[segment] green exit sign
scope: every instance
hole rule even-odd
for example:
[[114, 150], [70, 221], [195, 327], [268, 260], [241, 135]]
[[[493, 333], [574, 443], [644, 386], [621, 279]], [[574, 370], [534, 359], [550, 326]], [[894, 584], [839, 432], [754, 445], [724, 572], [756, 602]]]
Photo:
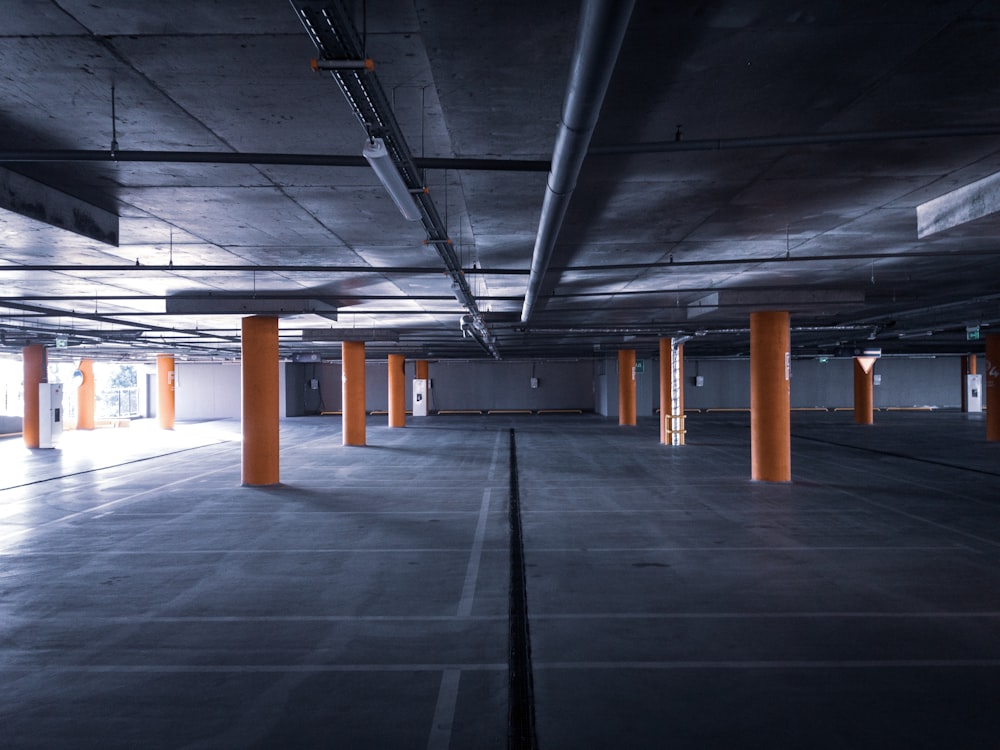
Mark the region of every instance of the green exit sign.
[[635, 364], [635, 370], [636, 374], [640, 374], [644, 372], [644, 360], [637, 360]]
[[976, 341], [980, 339], [980, 326], [967, 326], [966, 330], [967, 336], [967, 341]]

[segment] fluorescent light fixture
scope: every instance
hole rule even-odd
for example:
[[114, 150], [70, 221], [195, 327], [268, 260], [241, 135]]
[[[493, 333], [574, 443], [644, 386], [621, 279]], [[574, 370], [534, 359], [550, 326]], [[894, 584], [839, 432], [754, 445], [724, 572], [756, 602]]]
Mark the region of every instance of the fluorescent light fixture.
[[409, 221], [415, 221], [421, 218], [421, 214], [397, 167], [391, 158], [387, 150], [383, 139], [376, 138], [366, 141], [363, 151], [363, 155], [369, 163], [405, 219]]

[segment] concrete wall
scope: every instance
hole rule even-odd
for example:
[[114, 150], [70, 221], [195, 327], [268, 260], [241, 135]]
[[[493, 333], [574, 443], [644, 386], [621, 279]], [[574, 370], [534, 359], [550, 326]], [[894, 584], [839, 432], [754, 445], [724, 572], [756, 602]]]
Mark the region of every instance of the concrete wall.
[[[878, 359], [874, 367], [875, 376], [881, 376], [881, 384], [874, 387], [874, 405], [878, 408], [893, 407], [934, 406], [940, 408], [961, 408], [960, 357], [922, 358], [886, 358]], [[690, 408], [748, 408], [750, 399], [750, 360], [700, 360], [696, 358], [685, 358], [685, 407]], [[825, 363], [812, 359], [792, 360], [791, 407], [851, 407], [853, 403], [853, 361], [849, 359], [832, 359]], [[654, 359], [640, 378], [650, 379], [652, 387], [652, 410], [658, 407], [659, 363]], [[702, 375], [704, 384], [701, 388], [694, 385], [696, 375]], [[648, 410], [638, 412], [644, 416], [654, 412]]]
[[[320, 413], [327, 410], [333, 410], [325, 402], [330, 386], [325, 389], [320, 385], [323, 367], [320, 363], [283, 363], [285, 374], [285, 401], [288, 416], [300, 416]], [[339, 367], [337, 374], [339, 386]], [[339, 405], [339, 388], [337, 395]]]
[[874, 403], [875, 407], [898, 406], [935, 406], [943, 408], [960, 408], [962, 388], [960, 358], [942, 358], [932, 359], [880, 359], [874, 366], [874, 374], [881, 377], [881, 385], [874, 387]]
[[[591, 412], [595, 406], [594, 363], [588, 361], [484, 361], [431, 363], [429, 372], [432, 385], [429, 395], [430, 409], [435, 410], [485, 409], [580, 409]], [[531, 378], [537, 378], [538, 388], [531, 388]]]
[[0, 434], [17, 433], [22, 431], [23, 419], [22, 417], [10, 416], [0, 416]]
[[[340, 363], [287, 363], [286, 368], [286, 392], [288, 416], [297, 416], [342, 410], [342, 369]], [[367, 361], [365, 369], [366, 393], [366, 410], [371, 411], [388, 411], [388, 361]], [[412, 395], [411, 382], [415, 375], [415, 364], [408, 360], [404, 367], [406, 382], [405, 409], [411, 409]], [[317, 381], [317, 388], [312, 388], [311, 380]]]
[[610, 359], [596, 360], [594, 365], [595, 391], [595, 411], [603, 416], [612, 417], [618, 417], [617, 363], [617, 359]]
[[[598, 373], [595, 377], [595, 389], [596, 393], [595, 412], [610, 417], [619, 417], [618, 383], [619, 379], [617, 355], [600, 361], [596, 367]], [[657, 359], [636, 357], [637, 370], [642, 369], [642, 372], [636, 372], [636, 416], [647, 416], [653, 414], [658, 407], [658, 375], [650, 371], [659, 367]]]
[[[563, 409], [593, 410], [595, 397], [594, 366], [590, 361], [549, 362], [511, 361], [466, 361], [444, 362], [431, 361], [429, 366], [430, 386], [428, 397], [430, 410]], [[289, 416], [339, 410], [342, 406], [341, 367], [339, 363], [314, 364], [288, 364], [287, 392]], [[386, 361], [367, 361], [366, 366], [366, 408], [370, 411], [388, 410], [388, 366]], [[406, 409], [412, 409], [412, 381], [415, 374], [415, 364], [408, 360], [405, 365], [406, 385]], [[319, 382], [318, 392], [309, 393], [308, 381], [314, 377]], [[531, 377], [537, 378], [538, 388], [531, 388]]]
[[[430, 410], [549, 409], [582, 409], [615, 418], [618, 414], [617, 357], [591, 361], [486, 361], [430, 362]], [[875, 407], [934, 406], [940, 408], [959, 408], [961, 400], [960, 358], [888, 358], [877, 360], [874, 373], [882, 378], [874, 393]], [[241, 407], [241, 368], [237, 365], [214, 363], [178, 363], [177, 419], [239, 418]], [[685, 405], [689, 408], [749, 408], [749, 360], [685, 360]], [[832, 359], [825, 363], [813, 359], [792, 361], [791, 403], [793, 407], [850, 407], [853, 403], [853, 372], [851, 359]], [[288, 417], [341, 410], [341, 369], [339, 363], [287, 364], [281, 369]], [[637, 415], [650, 417], [658, 409], [659, 359], [643, 358], [643, 372], [636, 374]], [[388, 374], [386, 361], [366, 362], [367, 410], [388, 410]], [[411, 409], [414, 362], [406, 362], [406, 404]], [[696, 374], [703, 376], [703, 387], [694, 386]], [[531, 377], [538, 378], [538, 388], [531, 389]], [[314, 378], [319, 384], [316, 390], [309, 385]]]

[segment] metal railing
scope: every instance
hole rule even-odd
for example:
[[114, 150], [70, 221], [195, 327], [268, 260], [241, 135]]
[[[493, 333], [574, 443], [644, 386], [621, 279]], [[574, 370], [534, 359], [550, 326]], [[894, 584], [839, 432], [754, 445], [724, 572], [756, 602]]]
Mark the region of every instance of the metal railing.
[[21, 417], [23, 414], [23, 399], [21, 386], [12, 384], [1, 384], [0, 389], [0, 416], [12, 416]]
[[97, 419], [114, 419], [138, 417], [140, 415], [138, 387], [110, 389], [99, 392], [97, 399]]

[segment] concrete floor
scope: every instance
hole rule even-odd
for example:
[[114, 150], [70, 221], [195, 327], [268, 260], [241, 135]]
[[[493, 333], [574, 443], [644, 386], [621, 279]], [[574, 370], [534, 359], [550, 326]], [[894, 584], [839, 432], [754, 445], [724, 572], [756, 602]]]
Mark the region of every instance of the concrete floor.
[[924, 748], [1000, 747], [1000, 444], [986, 444], [982, 420], [955, 413], [878, 413], [875, 427], [856, 427], [848, 414], [793, 414], [793, 483], [751, 483], [747, 415], [692, 415], [686, 448], [658, 446], [655, 419], [627, 429], [597, 416], [428, 418], [393, 431], [371, 418], [366, 448], [343, 448], [336, 418], [306, 418], [282, 422], [282, 487], [241, 489], [237, 423], [182, 424], [171, 434], [144, 427], [67, 434], [59, 450], [27, 452], [18, 439], [0, 442], [0, 742], [3, 748], [247, 748], [252, 747], [503, 748], [507, 733], [509, 428], [515, 431], [524, 535], [538, 743], [541, 748]]

